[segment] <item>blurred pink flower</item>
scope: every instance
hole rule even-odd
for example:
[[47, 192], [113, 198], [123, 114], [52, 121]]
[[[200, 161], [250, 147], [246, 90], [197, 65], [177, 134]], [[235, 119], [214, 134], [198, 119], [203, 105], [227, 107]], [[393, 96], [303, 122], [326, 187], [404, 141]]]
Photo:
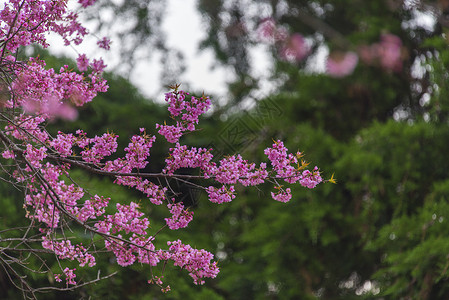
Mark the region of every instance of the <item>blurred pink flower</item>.
[[38, 102], [32, 99], [27, 100], [23, 104], [23, 109], [28, 113], [32, 113], [43, 114], [47, 115], [51, 119], [59, 118], [72, 121], [76, 119], [78, 115], [77, 110], [73, 107], [66, 103], [60, 102], [58, 101], [57, 97], [50, 97], [46, 101]]
[[365, 64], [371, 65], [380, 64], [381, 67], [389, 71], [399, 72], [402, 68], [402, 42], [398, 36], [391, 34], [382, 34], [380, 42], [370, 45], [364, 45], [360, 47], [358, 51], [361, 59]]
[[288, 32], [284, 27], [278, 26], [273, 18], [265, 18], [267, 19], [262, 20], [257, 29], [258, 36], [261, 41], [264, 42], [269, 43], [273, 43], [281, 41], [285, 41], [288, 37]]
[[390, 34], [385, 34], [381, 36], [380, 48], [379, 55], [381, 64], [385, 69], [393, 71], [400, 71], [402, 68], [402, 61], [401, 56], [402, 42], [398, 36]]
[[327, 60], [326, 67], [327, 74], [333, 77], [340, 78], [352, 74], [358, 62], [358, 57], [356, 53], [352, 52], [340, 53], [342, 52], [337, 52], [330, 54]]
[[304, 37], [301, 34], [293, 33], [286, 42], [284, 46], [281, 48], [280, 53], [281, 58], [288, 61], [297, 61], [297, 62], [302, 60], [307, 56], [309, 52], [309, 48], [305, 41]]

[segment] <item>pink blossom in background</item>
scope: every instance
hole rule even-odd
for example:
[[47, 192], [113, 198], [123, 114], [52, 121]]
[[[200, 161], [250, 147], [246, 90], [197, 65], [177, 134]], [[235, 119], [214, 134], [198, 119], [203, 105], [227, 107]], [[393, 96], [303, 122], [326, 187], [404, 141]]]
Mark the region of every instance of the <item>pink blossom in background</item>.
[[380, 43], [376, 43], [369, 45], [364, 45], [359, 48], [358, 51], [360, 58], [365, 64], [372, 65], [379, 65], [383, 68], [389, 71], [397, 72], [401, 71], [402, 67], [402, 43], [401, 39], [397, 36], [392, 34], [382, 34]]
[[59, 118], [72, 121], [78, 117], [78, 111], [73, 107], [66, 103], [58, 101], [57, 97], [49, 97], [46, 102], [42, 101], [40, 102], [30, 99], [26, 100], [23, 104], [23, 109], [24, 107], [25, 112], [30, 113], [45, 114], [51, 119]]
[[401, 52], [402, 46], [402, 42], [398, 36], [391, 34], [385, 34], [381, 36], [380, 51], [379, 55], [381, 64], [385, 69], [393, 71], [400, 71], [402, 68]]
[[340, 78], [352, 74], [358, 62], [358, 57], [356, 53], [352, 52], [340, 53], [339, 51], [334, 53], [330, 54], [327, 60], [326, 67], [327, 74], [333, 77]]
[[288, 32], [284, 27], [278, 26], [276, 24], [275, 20], [272, 18], [265, 18], [259, 25], [257, 29], [258, 36], [261, 41], [264, 42], [269, 43], [273, 43], [281, 41], [285, 41], [288, 37]]
[[291, 61], [296, 61], [298, 62], [304, 59], [308, 55], [309, 51], [309, 47], [306, 43], [304, 37], [300, 34], [294, 32], [288, 39], [283, 46], [280, 51], [280, 55], [284, 60]]

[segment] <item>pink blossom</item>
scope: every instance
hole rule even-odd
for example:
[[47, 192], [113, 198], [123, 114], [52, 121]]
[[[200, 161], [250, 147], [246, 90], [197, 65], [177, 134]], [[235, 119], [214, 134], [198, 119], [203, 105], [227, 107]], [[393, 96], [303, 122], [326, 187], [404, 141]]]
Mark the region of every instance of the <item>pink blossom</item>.
[[229, 188], [227, 188], [224, 184], [222, 187], [218, 189], [212, 186], [209, 186], [206, 190], [207, 194], [208, 192], [209, 199], [211, 202], [220, 204], [226, 202], [231, 202], [235, 197], [235, 193], [234, 195], [235, 190], [234, 186], [229, 186]]
[[95, 0], [78, 0], [78, 4], [79, 3], [85, 8], [92, 5], [97, 1]]
[[47, 115], [49, 119], [59, 118], [72, 121], [76, 119], [78, 115], [77, 110], [68, 104], [63, 102], [58, 101], [57, 97], [50, 97], [45, 101], [43, 98], [39, 103], [33, 99], [25, 99], [23, 106], [25, 112], [30, 113], [43, 114]]
[[79, 55], [77, 59], [76, 58], [77, 64], [78, 69], [82, 72], [87, 70], [89, 66], [89, 61], [86, 56], [85, 54], [80, 54], [82, 55]]
[[57, 241], [53, 241], [49, 236], [44, 236], [42, 243], [43, 248], [51, 250], [61, 259], [68, 259], [72, 260], [76, 259], [80, 264], [80, 266], [88, 265], [90, 267], [96, 266], [96, 261], [94, 257], [90, 254], [87, 251], [81, 244], [77, 245], [72, 245], [70, 240]]
[[261, 21], [257, 29], [257, 32], [260, 40], [264, 42], [271, 43], [277, 42], [284, 41], [288, 38], [288, 32], [284, 27], [278, 26], [273, 18], [266, 18]]
[[104, 70], [106, 67], [102, 59], [94, 59], [90, 65], [94, 73], [99, 74], [101, 74]]
[[174, 230], [187, 227], [190, 222], [192, 221], [193, 217], [193, 212], [184, 209], [184, 205], [181, 203], [178, 203], [174, 204], [168, 204], [168, 207], [172, 216], [171, 218], [165, 218], [166, 223], [169, 227], [170, 229]]
[[286, 40], [280, 51], [280, 56], [285, 60], [293, 62], [298, 62], [304, 59], [308, 55], [310, 50], [304, 38], [301, 34], [294, 33]]
[[379, 57], [380, 57], [381, 64], [385, 69], [397, 72], [402, 69], [402, 61], [401, 56], [402, 42], [398, 36], [390, 34], [385, 34], [381, 36], [380, 49]]
[[370, 45], [366, 45], [360, 46], [358, 51], [360, 57], [363, 62], [369, 65], [379, 65], [383, 68], [388, 71], [399, 72], [402, 68], [402, 43], [401, 39], [397, 36], [392, 34], [382, 34], [380, 43], [375, 43]]
[[203, 278], [207, 277], [210, 278], [215, 278], [219, 271], [218, 267], [216, 262], [211, 262], [213, 255], [203, 249], [199, 250], [193, 248], [189, 245], [185, 245], [179, 240], [171, 242], [168, 242], [170, 254], [168, 259], [173, 260], [175, 266], [178, 266], [189, 271], [189, 275], [193, 278], [195, 284], [204, 284]]
[[289, 202], [292, 196], [291, 194], [291, 190], [292, 189], [288, 188], [284, 190], [280, 188], [278, 192], [276, 193], [271, 192], [271, 195], [273, 199], [280, 202], [285, 202], [283, 203]]
[[338, 53], [333, 53], [328, 57], [326, 65], [327, 73], [328, 74], [333, 77], [340, 78], [352, 74], [358, 62], [358, 58], [357, 54], [353, 52], [340, 53], [336, 52]]
[[213, 156], [210, 152], [209, 149], [193, 147], [189, 149], [186, 145], [181, 145], [177, 142], [175, 147], [169, 149], [170, 153], [169, 157], [165, 160], [166, 166], [163, 170], [164, 173], [170, 174], [174, 174], [175, 171], [181, 168], [199, 168], [204, 171], [207, 177], [215, 173], [215, 163], [211, 162]]
[[97, 45], [101, 48], [105, 49], [106, 50], [110, 50], [110, 46], [111, 42], [107, 37], [103, 37], [101, 40], [97, 41]]
[[169, 143], [177, 143], [182, 135], [187, 131], [195, 131], [195, 124], [198, 124], [198, 120], [199, 116], [205, 113], [211, 106], [210, 98], [204, 95], [199, 98], [193, 96], [188, 99], [187, 98], [188, 93], [176, 90], [165, 94], [165, 100], [170, 104], [168, 109], [170, 112], [172, 117], [177, 120], [175, 125], [165, 125], [156, 124], [156, 128], [161, 128], [158, 132], [166, 138]]
[[76, 283], [74, 279], [76, 276], [77, 275], [73, 272], [77, 269], [70, 269], [66, 267], [63, 271], [64, 274], [66, 278], [67, 285], [76, 285]]

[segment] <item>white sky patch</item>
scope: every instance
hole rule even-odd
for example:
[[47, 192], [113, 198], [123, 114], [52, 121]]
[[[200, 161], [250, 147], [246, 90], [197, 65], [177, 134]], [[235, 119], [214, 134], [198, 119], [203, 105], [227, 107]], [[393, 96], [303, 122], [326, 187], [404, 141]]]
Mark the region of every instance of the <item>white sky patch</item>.
[[[222, 67], [213, 66], [214, 58], [212, 51], [208, 50], [200, 51], [198, 49], [199, 42], [207, 35], [206, 29], [201, 22], [201, 17], [196, 8], [196, 0], [168, 0], [167, 14], [163, 22], [163, 29], [167, 34], [166, 41], [168, 47], [182, 52], [184, 56], [186, 65], [186, 72], [181, 78], [185, 84], [196, 90], [203, 90], [207, 93], [210, 93], [222, 95], [226, 93], [226, 81], [231, 80], [231, 76], [232, 72], [228, 72]], [[130, 79], [141, 87], [146, 95], [152, 95], [155, 93], [166, 92], [154, 87], [151, 88], [146, 79], [139, 74], [146, 73], [142, 69], [149, 71], [147, 65], [143, 63], [138, 65], [136, 75]], [[160, 82], [156, 86], [160, 86]], [[154, 61], [152, 65], [154, 68]]]
[[[233, 72], [220, 66], [213, 66], [215, 59], [211, 50], [198, 51], [198, 44], [207, 33], [201, 21], [201, 16], [196, 10], [196, 0], [168, 0], [167, 14], [163, 22], [163, 30], [167, 33], [166, 40], [169, 47], [179, 50], [183, 53], [186, 65], [186, 71], [182, 77], [184, 87], [188, 86], [196, 90], [203, 90], [207, 93], [212, 93], [216, 95], [225, 95], [227, 89], [226, 82], [233, 80]], [[109, 71], [120, 63], [120, 56], [118, 48], [119, 41], [112, 39], [110, 52], [98, 48], [96, 42], [103, 36], [88, 35], [80, 46], [65, 47], [61, 38], [55, 34], [51, 34], [49, 38], [50, 52], [57, 55], [64, 55], [74, 59], [84, 53], [91, 59], [103, 57], [105, 62], [109, 67], [105, 70]], [[152, 54], [151, 59], [145, 58], [145, 53], [137, 53], [138, 61], [135, 65], [135, 69], [131, 72], [130, 81], [138, 87], [142, 94], [157, 101], [164, 99], [163, 94], [167, 89], [161, 85], [160, 75], [163, 68], [159, 62], [162, 54]], [[80, 7], [74, 1], [70, 1], [70, 8]], [[94, 34], [88, 23], [84, 24]], [[146, 52], [152, 49], [145, 49]]]

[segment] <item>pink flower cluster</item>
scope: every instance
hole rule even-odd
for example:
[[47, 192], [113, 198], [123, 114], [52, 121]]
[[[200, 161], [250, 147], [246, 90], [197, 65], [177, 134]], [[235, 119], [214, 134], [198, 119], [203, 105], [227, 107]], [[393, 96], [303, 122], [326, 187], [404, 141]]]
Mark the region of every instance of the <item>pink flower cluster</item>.
[[204, 95], [198, 98], [193, 96], [190, 97], [190, 100], [186, 99], [189, 94], [183, 91], [178, 91], [177, 88], [173, 91], [165, 94], [165, 101], [169, 103], [169, 107], [168, 109], [172, 118], [177, 119], [176, 125], [165, 125], [156, 124], [156, 128], [160, 128], [158, 132], [166, 138], [169, 143], [176, 143], [183, 134], [187, 131], [195, 131], [195, 124], [198, 124], [198, 117], [203, 114], [210, 108], [211, 104], [210, 98]]
[[292, 197], [291, 190], [290, 188], [283, 190], [282, 187], [275, 187], [279, 189], [279, 190], [277, 193], [271, 192], [271, 195], [274, 200], [285, 203], [290, 201]]
[[97, 45], [101, 48], [102, 48], [106, 50], [110, 50], [110, 45], [111, 41], [107, 37], [103, 37], [102, 39], [97, 42]]
[[402, 43], [401, 39], [397, 36], [392, 34], [383, 34], [380, 38], [380, 42], [369, 45], [364, 45], [359, 48], [359, 53], [361, 60], [365, 63], [369, 65], [373, 65], [380, 64], [381, 67], [388, 71], [398, 72], [401, 71], [403, 58], [402, 51]]
[[170, 214], [171, 212], [172, 216], [171, 218], [165, 218], [166, 223], [171, 230], [174, 230], [187, 227], [190, 222], [192, 221], [193, 217], [193, 212], [184, 209], [184, 205], [182, 203], [178, 203], [172, 204], [170, 203], [166, 206], [170, 209]]
[[[301, 165], [298, 159], [302, 158], [302, 153], [298, 152], [294, 155], [291, 153], [287, 153], [288, 149], [284, 146], [283, 142], [278, 140], [273, 143], [272, 148], [265, 149], [265, 153], [268, 157], [278, 177], [283, 179], [287, 182], [291, 184], [298, 182], [303, 186], [309, 188], [313, 188], [323, 181], [319, 171], [317, 167], [314, 168], [313, 172], [304, 169], [308, 164], [301, 160]], [[290, 189], [282, 190], [281, 188], [277, 194], [272, 193], [272, 197], [277, 201], [286, 202], [291, 199], [291, 193]]]
[[212, 186], [209, 186], [206, 190], [207, 194], [208, 192], [209, 199], [211, 202], [221, 204], [221, 203], [230, 202], [235, 198], [235, 190], [234, 186], [229, 186], [229, 188], [227, 188], [224, 184], [222, 187], [218, 188], [218, 189]]
[[310, 48], [306, 41], [302, 35], [298, 33], [294, 33], [290, 35], [287, 29], [283, 27], [278, 25], [273, 18], [267, 18], [262, 20], [258, 27], [257, 31], [259, 35], [260, 41], [276, 45], [278, 49], [280, 57], [285, 60], [291, 62], [299, 62], [308, 56], [310, 52]]
[[15, 97], [7, 101], [6, 106], [11, 108], [21, 104], [27, 113], [41, 114], [45, 119], [58, 117], [71, 120], [76, 119], [77, 113], [73, 106], [80, 106], [90, 101], [96, 96], [98, 92], [105, 92], [108, 87], [105, 80], [100, 77], [100, 73], [96, 73], [90, 74], [87, 78], [82, 74], [78, 74], [69, 70], [68, 66], [62, 67], [57, 74], [54, 69], [46, 69], [44, 61], [30, 57], [27, 66], [16, 71], [16, 77], [12, 85]]
[[71, 43], [80, 44], [88, 31], [82, 26], [78, 20], [78, 16], [76, 13], [67, 11], [67, 5], [65, 0], [56, 0], [52, 1], [40, 0], [31, 1], [15, 0], [9, 0], [4, 3], [4, 7], [0, 11], [0, 19], [2, 20], [0, 34], [0, 40], [7, 41], [6, 50], [14, 52], [21, 46], [26, 46], [35, 43], [37, 43], [45, 47], [49, 46], [46, 39], [47, 32], [54, 32], [62, 37], [67, 46]]
[[353, 73], [354, 70], [358, 63], [358, 57], [356, 53], [352, 52], [341, 53], [339, 52], [333, 52], [328, 58], [326, 64], [326, 68], [327, 74], [333, 77], [339, 78], [347, 76]]
[[[30, 58], [28, 62], [17, 62], [13, 55], [20, 46], [26, 46], [35, 43], [48, 47], [47, 38], [49, 32], [54, 32], [62, 37], [66, 45], [75, 44], [80, 44], [88, 31], [80, 24], [77, 14], [68, 10], [66, 0], [56, 0], [52, 1], [42, 0], [10, 0], [5, 2], [0, 10], [0, 38], [5, 46], [1, 50], [0, 59], [11, 67], [9, 71], [13, 73], [14, 80], [11, 87], [15, 95], [6, 103], [7, 107], [13, 107], [22, 106], [25, 112], [32, 114], [42, 114], [46, 118], [61, 118], [71, 120], [77, 118], [77, 112], [72, 105], [79, 106], [92, 100], [99, 92], [107, 91], [106, 81], [99, 76], [105, 66], [101, 59], [90, 64], [94, 72], [86, 76], [69, 70], [68, 66], [62, 67], [58, 73], [51, 69], [45, 69], [45, 62], [35, 58]], [[87, 70], [88, 61], [81, 65], [81, 59], [88, 60], [85, 56], [79, 59], [80, 70]], [[95, 1], [79, 1], [85, 8]], [[107, 40], [103, 40], [100, 46], [107, 47]]]
[[[76, 281], [74, 280], [76, 276], [77, 275], [73, 272], [77, 269], [70, 269], [66, 267], [63, 271], [64, 275], [65, 275], [67, 287], [70, 283], [70, 285], [76, 285]], [[59, 282], [63, 281], [62, 280], [61, 277], [61, 274], [55, 274], [54, 276], [56, 281]]]
[[147, 160], [150, 156], [150, 150], [157, 137], [153, 136], [146, 135], [144, 128], [141, 128], [140, 131], [142, 135], [138, 136], [133, 136], [128, 146], [124, 150], [127, 152], [125, 158], [130, 168], [134, 169], [141, 169], [145, 168], [147, 164]]
[[[378, 65], [388, 71], [398, 72], [401, 71], [403, 58], [402, 49], [402, 42], [398, 36], [391, 34], [383, 34], [380, 38], [380, 42], [369, 45], [364, 45], [359, 47], [357, 53], [352, 51], [344, 52], [336, 51], [331, 53], [326, 60], [326, 73], [330, 76], [338, 78], [344, 77], [352, 74], [359, 61], [359, 56], [361, 61], [368, 65]], [[272, 18], [265, 18], [260, 23], [257, 29], [258, 36], [260, 41], [276, 46], [279, 56], [284, 60], [291, 62], [299, 62], [305, 59], [310, 53], [310, 48], [304, 37], [298, 33], [289, 34], [288, 30], [284, 27], [280, 25]]]
[[189, 245], [185, 245], [179, 240], [171, 242], [166, 242], [170, 246], [167, 258], [174, 261], [174, 265], [179, 267], [185, 269], [190, 272], [189, 274], [194, 280], [194, 284], [204, 284], [204, 280], [201, 278], [215, 278], [219, 271], [217, 264], [217, 262], [211, 262], [214, 256], [209, 252], [203, 249], [199, 250], [193, 248]]
[[165, 160], [166, 166], [163, 170], [163, 172], [172, 175], [177, 170], [181, 168], [200, 168], [206, 175], [214, 173], [215, 167], [215, 163], [211, 162], [213, 156], [210, 152], [210, 149], [200, 148], [193, 147], [189, 149], [186, 145], [181, 145], [177, 142], [175, 147], [169, 149], [169, 157]]
[[82, 245], [72, 245], [70, 240], [64, 240], [59, 242], [53, 240], [48, 235], [43, 237], [42, 245], [44, 249], [52, 250], [61, 259], [68, 259], [72, 260], [76, 259], [80, 264], [81, 267], [87, 265], [92, 268], [96, 263], [95, 258], [89, 253], [87, 251]]
[[[78, 146], [85, 149], [80, 153], [84, 161], [95, 164], [99, 164], [102, 159], [116, 152], [117, 146], [117, 140], [118, 136], [112, 133], [105, 133], [100, 137], [96, 136], [93, 138], [86, 138], [80, 137], [77, 142]], [[88, 145], [90, 144], [94, 144], [89, 149]], [[78, 134], [82, 134], [82, 132], [78, 130]]]
[[131, 201], [130, 205], [122, 205], [118, 203], [116, 204], [117, 212], [113, 215], [107, 215], [104, 220], [99, 222], [95, 224], [99, 231], [103, 233], [112, 233], [123, 232], [127, 234], [131, 232], [140, 235], [146, 235], [146, 231], [149, 227], [150, 223], [147, 218], [141, 218], [144, 214], [138, 210], [139, 206], [135, 203]]
[[78, 0], [79, 3], [85, 8], [92, 5], [97, 1], [95, 0]]

